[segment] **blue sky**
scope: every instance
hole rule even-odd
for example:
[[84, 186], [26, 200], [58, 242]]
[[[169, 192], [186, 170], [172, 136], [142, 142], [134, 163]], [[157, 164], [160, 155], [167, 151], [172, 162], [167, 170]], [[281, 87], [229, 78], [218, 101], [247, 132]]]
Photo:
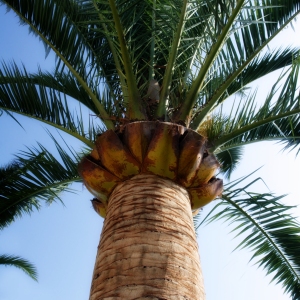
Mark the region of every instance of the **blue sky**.
[[[77, 193], [62, 195], [64, 206], [59, 203], [44, 207], [40, 211], [19, 219], [9, 227], [0, 232], [0, 253], [19, 255], [29, 260], [37, 266], [40, 281], [35, 282], [19, 270], [11, 267], [0, 267], [0, 300], [29, 300], [38, 299], [45, 300], [88, 299], [91, 277], [103, 221], [94, 212], [90, 202], [91, 196], [81, 184], [76, 184], [72, 187]], [[285, 300], [289, 299], [278, 285], [269, 284], [271, 277], [265, 277], [264, 272], [253, 266], [254, 262], [249, 262], [251, 255], [248, 250], [240, 250], [232, 252], [238, 243], [227, 224], [219, 222], [201, 228], [198, 233], [198, 239], [207, 296], [207, 300], [254, 300], [264, 300], [268, 299]], [[262, 146], [253, 145], [247, 147], [246, 154], [233, 179], [244, 175], [264, 165], [257, 175], [263, 178], [271, 191], [277, 194], [290, 194], [284, 201], [293, 205], [299, 204], [300, 194], [298, 186], [300, 177], [300, 158], [295, 159], [295, 153], [280, 152], [280, 146], [265, 142]], [[4, 6], [0, 6], [0, 59], [10, 63], [13, 59], [20, 65], [22, 61], [27, 68], [35, 72], [38, 65], [47, 70], [54, 68], [54, 60], [52, 54], [45, 60], [44, 47], [35, 36], [29, 35], [26, 27], [18, 25], [18, 21], [11, 12], [6, 15]], [[12, 160], [14, 154], [28, 146], [35, 146], [37, 141], [41, 141], [51, 149], [51, 142], [45, 130], [46, 126], [23, 117], [19, 118], [24, 129], [4, 114], [0, 119], [0, 128], [2, 140], [0, 147], [0, 165], [5, 164]], [[294, 43], [300, 44], [299, 34], [300, 28], [299, 23], [293, 32], [290, 28], [285, 30], [279, 39], [275, 41], [277, 47]], [[263, 79], [256, 84], [264, 87], [275, 80], [277, 74], [267, 79]], [[65, 137], [70, 144], [76, 148], [81, 146], [71, 138]], [[209, 206], [204, 209], [203, 215], [209, 211]], [[297, 207], [295, 214], [300, 216], [300, 211]]]

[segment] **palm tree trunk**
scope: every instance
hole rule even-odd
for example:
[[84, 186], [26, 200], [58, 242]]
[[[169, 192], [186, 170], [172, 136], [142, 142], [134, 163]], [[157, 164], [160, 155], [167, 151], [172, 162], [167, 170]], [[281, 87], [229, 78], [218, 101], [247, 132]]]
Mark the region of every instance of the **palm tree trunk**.
[[106, 216], [96, 259], [91, 289], [90, 300], [109, 299], [192, 299], [203, 300], [205, 297], [197, 244], [192, 219], [191, 205], [188, 192], [182, 187], [171, 181], [154, 175], [145, 174], [134, 177], [119, 184], [109, 198]]

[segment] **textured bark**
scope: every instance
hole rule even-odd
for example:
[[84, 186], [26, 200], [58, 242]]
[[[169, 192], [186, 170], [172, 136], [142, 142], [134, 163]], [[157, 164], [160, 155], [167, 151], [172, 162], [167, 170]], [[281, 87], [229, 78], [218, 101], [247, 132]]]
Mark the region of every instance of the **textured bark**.
[[153, 175], [139, 175], [119, 184], [112, 193], [108, 202], [107, 215], [104, 224], [95, 264], [91, 290], [90, 300], [109, 299], [166, 299], [194, 299], [201, 300], [205, 299], [203, 283], [199, 260], [198, 247], [192, 220], [191, 206], [189, 196], [185, 189], [169, 180]]

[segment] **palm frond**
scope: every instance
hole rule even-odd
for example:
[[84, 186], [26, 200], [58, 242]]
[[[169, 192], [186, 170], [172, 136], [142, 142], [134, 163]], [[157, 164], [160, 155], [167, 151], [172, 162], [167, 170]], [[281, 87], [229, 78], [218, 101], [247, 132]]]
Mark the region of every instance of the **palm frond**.
[[77, 165], [79, 159], [77, 155], [73, 153], [69, 154], [57, 143], [56, 144], [60, 160], [56, 159], [46, 148], [39, 144], [38, 148], [29, 149], [16, 156], [16, 160], [9, 165], [0, 168], [0, 229], [7, 226], [18, 217], [30, 213], [36, 209], [40, 209], [42, 203], [50, 204], [54, 201], [58, 200], [62, 201], [59, 195], [64, 191], [71, 191], [68, 186], [72, 183], [80, 180], [77, 170]]
[[112, 15], [114, 22], [115, 31], [118, 37], [118, 43], [120, 47], [120, 51], [123, 67], [124, 67], [127, 86], [126, 90], [128, 94], [127, 116], [130, 120], [135, 119], [141, 119], [146, 118], [140, 108], [140, 99], [141, 99], [138, 88], [135, 74], [133, 68], [129, 51], [125, 39], [124, 30], [121, 23], [121, 19], [119, 13], [117, 5], [117, 1], [113, 0], [109, 0], [110, 11]]
[[[92, 89], [88, 84], [90, 78], [104, 73], [104, 68], [101, 73], [99, 67], [101, 63], [95, 55], [96, 51], [95, 47], [99, 47], [100, 40], [94, 40], [94, 31], [89, 29], [93, 28], [93, 21], [89, 19], [90, 15], [84, 14], [91, 3], [83, 1], [58, 1], [50, 0], [33, 2], [28, 0], [21, 2], [13, 0], [9, 1], [2, 1], [19, 16], [23, 24], [29, 25], [31, 32], [40, 37], [44, 44], [47, 52], [51, 50], [57, 55], [58, 59], [57, 67], [61, 71], [66, 67], [73, 75], [91, 99], [98, 111], [107, 127], [112, 129], [113, 125], [107, 113]], [[90, 20], [90, 26], [85, 25]], [[47, 10], [47, 19], [44, 15]]]
[[184, 120], [189, 115], [191, 110], [194, 105], [203, 86], [207, 75], [213, 63], [216, 59], [228, 35], [230, 30], [233, 25], [243, 6], [245, 1], [243, 0], [238, 0], [235, 5], [232, 9], [230, 16], [219, 34], [211, 39], [211, 45], [209, 49], [197, 74], [195, 77], [187, 94], [186, 99], [179, 111], [176, 117], [177, 120]]
[[230, 43], [231, 50], [226, 52], [227, 51], [222, 50], [222, 56], [218, 57], [218, 64], [211, 71], [217, 73], [216, 75], [212, 73], [200, 94], [197, 104], [198, 109], [195, 109], [194, 120], [193, 118], [191, 126], [196, 129], [202, 121], [201, 108], [208, 102], [215, 104], [209, 107], [208, 112], [214, 109], [234, 94], [244, 90], [251, 83], [258, 79], [263, 80], [263, 76], [267, 75], [272, 72], [292, 64], [296, 57], [298, 57], [299, 49], [290, 49], [289, 47], [283, 50], [279, 49], [276, 51], [262, 53], [254, 58], [250, 63], [240, 68], [244, 60], [242, 59], [236, 54], [235, 43]]
[[24, 259], [18, 256], [8, 255], [0, 255], [0, 265], [9, 266], [13, 266], [18, 268], [25, 272], [28, 275], [33, 279], [36, 281], [37, 281], [37, 273], [36, 269], [31, 263]]
[[183, 0], [182, 5], [181, 11], [179, 15], [179, 20], [170, 49], [169, 54], [168, 61], [162, 84], [162, 89], [160, 95], [160, 100], [158, 109], [157, 113], [158, 117], [163, 117], [166, 113], [166, 103], [169, 97], [171, 85], [172, 78], [174, 71], [175, 62], [177, 58], [177, 54], [179, 50], [179, 46], [182, 38], [183, 38], [183, 33], [185, 24], [188, 18], [187, 14], [189, 5], [189, 1]]
[[277, 197], [269, 193], [262, 194], [250, 192], [249, 188], [254, 184], [255, 180], [243, 187], [237, 187], [237, 182], [231, 184], [226, 187], [222, 196], [223, 201], [219, 202], [213, 209], [213, 213], [210, 216], [207, 221], [210, 222], [217, 220], [225, 220], [235, 228], [231, 231], [236, 233], [236, 237], [242, 239], [236, 248], [249, 248], [253, 253], [251, 260], [255, 260], [259, 267], [263, 267], [276, 283], [281, 283], [286, 293], [290, 294], [291, 298], [295, 300], [300, 298], [300, 228], [299, 224], [292, 215], [293, 207], [287, 206], [281, 203], [282, 196]]
[[221, 165], [221, 173], [223, 173], [226, 178], [229, 179], [232, 173], [236, 168], [241, 160], [241, 159], [243, 155], [243, 147], [241, 146], [225, 150], [216, 154], [216, 156], [218, 160]]
[[[261, 78], [262, 81], [263, 79], [262, 77], [270, 73], [288, 66], [292, 64], [299, 55], [299, 49], [288, 47], [284, 49], [273, 50], [271, 53], [267, 51], [255, 57], [247, 67], [243, 69], [242, 73], [240, 73], [236, 80], [231, 83], [227, 90], [228, 96], [233, 94], [254, 81]], [[232, 72], [226, 74], [229, 76], [233, 73], [233, 69]], [[209, 96], [212, 98], [213, 96]]]
[[244, 105], [231, 119], [231, 116], [225, 126], [219, 129], [219, 135], [212, 138], [213, 148], [217, 153], [228, 149], [254, 142], [272, 140], [286, 143], [286, 147], [296, 147], [299, 143], [300, 134], [299, 129], [300, 98], [297, 94], [298, 78], [300, 64], [296, 61], [290, 69], [284, 72], [273, 86], [263, 105], [257, 110], [254, 102], [256, 94], [249, 95]]
[[[162, 87], [160, 103], [158, 107], [159, 115], [166, 110], [166, 117], [174, 121], [197, 115], [197, 123], [201, 122], [207, 114], [220, 100], [224, 100], [225, 94], [235, 92], [245, 75], [245, 82], [253, 80], [246, 71], [247, 67], [274, 37], [298, 15], [300, 6], [297, 0], [284, 1], [270, 0], [264, 2], [236, 0], [230, 2], [209, 0], [204, 3], [200, 1], [166, 0], [162, 1], [152, 0], [139, 1], [135, 0], [126, 1], [112, 0], [108, 3], [100, 0], [78, 1], [73, 0], [63, 1], [51, 0], [43, 1], [39, 0], [33, 5], [32, 1], [26, 0], [26, 6], [14, 0], [6, 1], [0, 0], [16, 12], [23, 21], [31, 27], [32, 31], [40, 37], [48, 49], [52, 49], [58, 57], [57, 68], [60, 72], [66, 67], [93, 103], [103, 121], [109, 129], [113, 127], [112, 118], [122, 118], [134, 110], [137, 117], [144, 120], [147, 101], [147, 91], [150, 80], [155, 78]], [[101, 102], [94, 88], [100, 81], [110, 96]], [[118, 115], [112, 116], [107, 108], [119, 103], [124, 107]], [[219, 83], [217, 90], [207, 92], [210, 83], [214, 86]], [[44, 18], [44, 11], [49, 11], [49, 16]], [[105, 102], [108, 98], [112, 99], [109, 104]]]
[[[185, 101], [177, 114], [177, 118], [182, 119], [188, 115], [193, 108], [198, 99], [202, 102], [201, 109], [198, 114], [197, 125], [203, 121], [208, 113], [213, 109], [223, 94], [227, 93], [227, 89], [241, 74], [244, 70], [277, 34], [291, 22], [299, 12], [299, 3], [296, 1], [291, 1], [287, 4], [283, 5], [277, 1], [266, 1], [269, 5], [262, 4], [260, 5], [254, 1], [237, 1], [233, 5], [232, 11], [228, 15], [230, 16], [227, 22], [223, 27], [221, 33], [217, 34], [216, 29], [214, 30], [214, 34], [208, 34], [205, 41], [205, 47], [194, 60], [194, 68], [196, 71], [194, 75], [191, 74], [190, 82], [191, 86], [187, 93]], [[203, 98], [203, 90], [209, 84], [211, 80], [218, 83], [217, 89], [214, 89], [215, 94], [213, 98], [207, 95]], [[270, 15], [272, 15], [273, 21], [269, 22]], [[234, 19], [229, 22], [230, 17]], [[227, 26], [231, 25], [230, 30]], [[226, 72], [221, 72], [226, 69]]]
[[85, 105], [93, 111], [97, 110], [86, 94], [74, 79], [66, 74], [57, 74], [53, 76], [49, 73], [43, 73], [40, 71], [35, 74], [27, 74], [25, 68], [21, 69], [14, 64], [9, 66], [3, 63], [0, 73], [0, 108], [11, 113], [15, 113], [24, 115], [51, 125], [77, 138], [86, 144], [91, 146], [100, 128], [95, 127], [91, 121], [90, 124], [85, 125], [81, 112], [72, 112], [69, 106], [72, 99], [66, 96], [72, 97]]

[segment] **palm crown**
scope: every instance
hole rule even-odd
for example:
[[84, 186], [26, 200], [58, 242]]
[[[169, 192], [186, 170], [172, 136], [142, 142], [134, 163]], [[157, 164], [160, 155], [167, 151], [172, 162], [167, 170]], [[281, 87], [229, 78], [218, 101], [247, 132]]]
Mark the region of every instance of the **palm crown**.
[[[14, 64], [2, 64], [0, 71], [0, 109], [17, 119], [15, 113], [24, 115], [46, 123], [75, 137], [92, 149], [97, 134], [108, 129], [117, 129], [128, 123], [139, 120], [156, 120], [184, 125], [207, 137], [209, 152], [215, 154], [222, 165], [221, 170], [228, 178], [242, 156], [242, 145], [267, 140], [277, 140], [284, 143], [286, 148], [296, 148], [299, 142], [299, 96], [297, 92], [299, 61], [298, 49], [284, 48], [268, 51], [266, 47], [270, 41], [295, 19], [300, 10], [300, 1], [267, 0], [263, 1], [240, 0], [182, 1], [135, 0], [122, 2], [114, 0], [104, 1], [57, 1], [53, 0], [39, 1], [0, 1], [16, 12], [23, 23], [30, 25], [30, 30], [40, 38], [45, 46], [46, 52], [53, 51], [57, 57], [55, 69], [51, 72], [39, 70], [35, 73], [30, 73]], [[274, 274], [274, 278], [282, 283], [293, 299], [300, 299], [299, 225], [290, 215], [288, 207], [280, 204], [279, 199], [269, 194], [259, 194], [247, 193], [247, 198], [240, 195], [246, 191], [233, 183], [225, 188], [220, 206], [226, 206], [213, 215], [213, 219], [223, 218], [236, 220], [241, 233], [251, 231], [240, 245], [252, 248], [255, 257], [264, 254], [260, 264]], [[2, 189], [0, 207], [1, 229], [11, 223], [16, 217], [39, 207], [42, 200], [50, 202], [58, 197], [59, 192], [68, 189], [69, 184], [80, 179], [76, 171], [80, 155], [55, 142], [60, 158], [56, 158], [42, 145], [19, 156], [14, 163], [1, 169], [1, 185]], [[255, 103], [255, 94], [246, 90], [249, 84], [273, 71], [289, 66], [273, 86], [263, 104], [258, 108]], [[73, 111], [70, 103], [75, 100], [98, 117], [92, 122], [83, 116], [80, 111]], [[219, 109], [232, 94], [237, 97], [239, 105], [226, 115]]]

